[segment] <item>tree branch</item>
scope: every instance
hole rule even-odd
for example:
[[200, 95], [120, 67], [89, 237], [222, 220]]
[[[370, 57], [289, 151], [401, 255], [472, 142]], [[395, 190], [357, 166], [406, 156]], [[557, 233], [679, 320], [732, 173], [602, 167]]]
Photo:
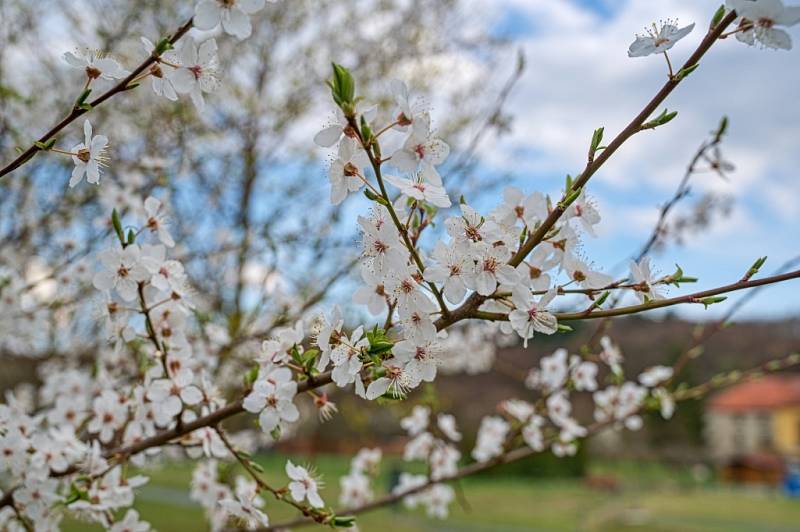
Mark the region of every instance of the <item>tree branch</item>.
[[[129, 84], [143, 72], [158, 60], [160, 56], [154, 52], [127, 76], [110, 89], [89, 103], [91, 108], [95, 108], [107, 100], [120, 93], [130, 90]], [[76, 119], [88, 112], [85, 108], [73, 107], [69, 114], [38, 139], [37, 143], [45, 143]], [[23, 165], [35, 156], [40, 151], [35, 142], [15, 159], [0, 170], [0, 179]], [[173, 45], [190, 30], [194, 19], [190, 19], [179, 27], [168, 41]]]

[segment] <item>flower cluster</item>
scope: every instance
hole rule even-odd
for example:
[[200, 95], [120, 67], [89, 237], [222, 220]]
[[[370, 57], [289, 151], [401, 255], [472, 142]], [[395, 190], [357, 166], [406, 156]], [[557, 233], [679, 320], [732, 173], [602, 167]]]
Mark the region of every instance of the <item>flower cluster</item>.
[[428, 516], [442, 519], [447, 517], [449, 504], [454, 500], [455, 494], [452, 487], [436, 481], [446, 480], [454, 476], [458, 471], [458, 463], [462, 455], [454, 443], [461, 441], [461, 435], [457, 428], [455, 419], [452, 415], [440, 413], [437, 417], [435, 425], [430, 422], [431, 411], [429, 407], [419, 405], [414, 407], [410, 415], [401, 420], [401, 425], [411, 438], [406, 445], [404, 451], [404, 460], [409, 461], [420, 460], [426, 462], [430, 472], [428, 476], [403, 473], [393, 491], [397, 493], [414, 492], [402, 498], [406, 507], [413, 508], [419, 505], [425, 506]]
[[[355, 80], [346, 68], [333, 64], [334, 120], [314, 137], [315, 144], [335, 150], [328, 171], [331, 204], [368, 199], [370, 209], [357, 218], [359, 238], [358, 282], [351, 299], [378, 322], [350, 327], [339, 305], [320, 315], [324, 292], [307, 305], [281, 298], [269, 321], [236, 290], [235, 313], [196, 297], [197, 282], [189, 282], [193, 263], [171, 220], [167, 189], [135, 194], [130, 184], [108, 184], [99, 199], [113, 214], [98, 224], [113, 244], [60, 270], [38, 261], [28, 272], [0, 265], [0, 295], [5, 306], [0, 320], [3, 348], [14, 354], [32, 345], [29, 335], [57, 337], [66, 320], [58, 316], [46, 334], [21, 327], [48, 306], [58, 311], [64, 289], [56, 279], [71, 275], [96, 288], [93, 314], [79, 336], [102, 339], [84, 350], [96, 356], [42, 360], [38, 372], [39, 388], [17, 387], [0, 407], [0, 472], [9, 483], [0, 510], [0, 529], [56, 530], [64, 512], [113, 530], [149, 530], [133, 509], [134, 491], [148, 480], [126, 468], [181, 455], [198, 461], [191, 483], [191, 498], [204, 508], [212, 530], [271, 527], [263, 498], [271, 495], [321, 524], [349, 527], [353, 523], [324, 505], [321, 480], [312, 468], [285, 462], [285, 486], [268, 485], [251, 452], [289, 434], [312, 402], [324, 422], [339, 411], [322, 387], [332, 383], [331, 395], [352, 388], [359, 398], [378, 403], [406, 399], [411, 391], [445, 373], [489, 371], [497, 345], [527, 345], [540, 336], [569, 331], [569, 320], [643, 311], [674, 302], [713, 304], [721, 299], [704, 295], [664, 301], [666, 287], [695, 281], [678, 271], [660, 276], [644, 253], [619, 279], [605, 273], [582, 252], [582, 240], [595, 237], [602, 217], [585, 184], [598, 167], [595, 156], [615, 145], [602, 146], [603, 128], [592, 137], [587, 170], [551, 194], [508, 186], [497, 203], [486, 208], [461, 200], [447, 174], [450, 148], [433, 126], [431, 109], [401, 81], [392, 81], [380, 105], [370, 105], [355, 92]], [[574, 455], [582, 438], [601, 427], [638, 430], [648, 408], [671, 418], [677, 396], [673, 385], [680, 367], [655, 366], [627, 378], [621, 350], [607, 336], [573, 354], [562, 348], [540, 359], [524, 380], [531, 397], [507, 399], [481, 421], [473, 448], [465, 450], [456, 417], [417, 403], [399, 423], [408, 436], [402, 459], [425, 464], [427, 475], [402, 473], [387, 500], [402, 499], [407, 507], [424, 507], [429, 516], [445, 518], [456, 493], [446, 482], [462, 477], [461, 461], [472, 459], [472, 471], [504, 461], [510, 452]], [[156, 43], [142, 39], [149, 56], [135, 77], [113, 58], [96, 52], [67, 53], [64, 61], [86, 73], [84, 90], [74, 107], [75, 117], [93, 110], [89, 95], [102, 82], [116, 83], [109, 92], [127, 90], [149, 77], [155, 93], [172, 101], [187, 93], [198, 110], [222, 82], [216, 41], [204, 34], [183, 35], [191, 28], [245, 38], [253, 32], [250, 16], [265, 6], [265, 0], [201, 0], [183, 30]], [[778, 27], [800, 22], [800, 11], [778, 0], [728, 0], [739, 24], [730, 34], [747, 43], [790, 49], [789, 35]], [[382, 458], [382, 450], [363, 448], [353, 459], [348, 474], [340, 478], [340, 504], [352, 509], [381, 504], [372, 485]], [[84, 140], [68, 151], [37, 141], [34, 150], [68, 154], [74, 164], [70, 187], [83, 180], [97, 185], [109, 140], [84, 120]], [[628, 53], [634, 57], [666, 53], [695, 27], [667, 21], [636, 38]], [[259, 429], [227, 434], [220, 423], [242, 411], [257, 415]], [[666, 112], [635, 130], [659, 128], [675, 116]], [[220, 467], [223, 460], [238, 463], [248, 476], [230, 475]], [[592, 401], [591, 417], [573, 406], [578, 395]], [[626, 308], [604, 307], [612, 293], [633, 304]], [[736, 288], [743, 288], [764, 262], [760, 258]], [[680, 82], [694, 64], [675, 74], [670, 63], [670, 83]], [[728, 169], [716, 152], [717, 170]], [[237, 269], [248, 269], [243, 252]]]
[[361, 448], [352, 460], [349, 473], [339, 479], [341, 489], [339, 501], [345, 508], [357, 507], [365, 505], [374, 499], [374, 494], [371, 485], [372, 478], [377, 474], [382, 456], [381, 448]]

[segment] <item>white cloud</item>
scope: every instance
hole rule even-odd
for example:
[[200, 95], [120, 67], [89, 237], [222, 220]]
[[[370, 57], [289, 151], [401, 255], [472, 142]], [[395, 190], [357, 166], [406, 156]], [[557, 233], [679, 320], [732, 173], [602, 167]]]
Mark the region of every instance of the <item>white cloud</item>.
[[[671, 195], [698, 145], [726, 114], [731, 120], [723, 154], [738, 167], [728, 183], [710, 174], [698, 175], [693, 185], [696, 190], [714, 190], [735, 196], [736, 206], [731, 217], [673, 254], [691, 261], [708, 276], [709, 283], [736, 277], [743, 262], [769, 252], [778, 262], [800, 252], [800, 234], [798, 230], [800, 186], [800, 115], [798, 55], [800, 51], [800, 30], [792, 28], [795, 47], [791, 52], [764, 50], [744, 45], [733, 38], [717, 43], [701, 62], [701, 66], [670, 96], [665, 106], [680, 113], [675, 121], [656, 131], [639, 134], [625, 144], [591, 182], [589, 189], [605, 213], [601, 234], [606, 242], [646, 236], [657, 215], [656, 207]], [[661, 56], [629, 60], [625, 51], [637, 32], [654, 20], [679, 17], [681, 24], [698, 23], [694, 32], [671, 51], [674, 65], [683, 62], [700, 41], [720, 0], [635, 0], [610, 4], [613, 14], [605, 19], [574, 2], [543, 0], [473, 0], [482, 6], [488, 20], [498, 20], [496, 14], [512, 7], [538, 23], [519, 42], [527, 56], [528, 68], [508, 103], [507, 111], [516, 116], [512, 133], [501, 142], [484, 146], [484, 163], [516, 174], [529, 186], [535, 180], [548, 191], [560, 186], [564, 175], [581, 171], [593, 128], [604, 125], [607, 141], [614, 137], [659, 89], [666, 79], [666, 64]], [[784, 307], [797, 310], [797, 306], [786, 299]]]

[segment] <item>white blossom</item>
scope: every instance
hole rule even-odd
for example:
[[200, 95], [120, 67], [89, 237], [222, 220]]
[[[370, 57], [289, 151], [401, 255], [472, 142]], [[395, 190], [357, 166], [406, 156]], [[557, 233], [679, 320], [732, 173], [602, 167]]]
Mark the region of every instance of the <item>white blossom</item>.
[[184, 404], [191, 406], [199, 403], [203, 397], [201, 390], [193, 384], [194, 376], [190, 368], [183, 368], [169, 378], [156, 379], [151, 382], [147, 390], [147, 398], [157, 405], [155, 410], [156, 418], [156, 424], [163, 427], [169, 425], [182, 410]]
[[169, 222], [169, 218], [164, 211], [162, 202], [156, 198], [150, 196], [144, 201], [144, 206], [146, 218], [146, 226], [152, 233], [156, 233], [161, 243], [168, 247], [174, 247], [175, 243], [168, 230]]
[[673, 368], [666, 366], [657, 365], [649, 368], [639, 375], [639, 381], [644, 387], [653, 388], [670, 379], [673, 374]]
[[105, 151], [108, 145], [108, 138], [103, 135], [99, 135], [93, 136], [91, 124], [88, 119], [84, 121], [84, 142], [75, 145], [72, 149], [72, 160], [74, 164], [74, 168], [70, 177], [69, 186], [71, 188], [77, 185], [85, 175], [88, 183], [93, 184], [99, 184], [100, 172], [101, 167], [105, 166], [108, 160], [105, 154]]
[[753, 46], [757, 40], [765, 48], [790, 50], [792, 46], [792, 40], [788, 32], [775, 26], [783, 26], [788, 27], [796, 25], [800, 20], [800, 6], [786, 6], [782, 0], [727, 0], [728, 7], [735, 10], [740, 17], [739, 27], [740, 31], [736, 33], [737, 40]]
[[244, 398], [243, 409], [253, 413], [259, 413], [259, 424], [264, 432], [269, 433], [284, 422], [292, 423], [299, 418], [299, 411], [292, 401], [297, 392], [297, 382], [292, 379], [291, 370], [282, 366], [271, 371], [267, 375], [261, 376], [255, 382], [252, 391]]
[[679, 29], [676, 21], [670, 20], [661, 22], [658, 26], [654, 22], [651, 27], [645, 28], [645, 34], [641, 35], [637, 35], [635, 40], [630, 46], [628, 53], [629, 57], [642, 57], [657, 53], [664, 53], [670, 49], [681, 39], [688, 35], [694, 28], [694, 23]]
[[126, 513], [124, 517], [121, 521], [116, 522], [109, 528], [109, 532], [148, 532], [150, 529], [150, 524], [139, 519], [139, 515], [137, 511], [133, 509], [129, 509]]
[[451, 206], [451, 202], [443, 186], [441, 177], [432, 165], [426, 163], [420, 171], [411, 179], [407, 179], [390, 175], [383, 176], [385, 180], [400, 189], [401, 193], [406, 196], [417, 200], [426, 202], [437, 207], [446, 208]]
[[448, 157], [450, 150], [449, 145], [432, 134], [430, 127], [430, 117], [428, 113], [422, 113], [414, 122], [411, 133], [400, 150], [395, 151], [391, 157], [391, 163], [402, 171], [415, 172], [421, 164], [425, 164], [435, 166], [441, 164]]
[[217, 56], [217, 45], [214, 39], [207, 40], [198, 46], [192, 37], [184, 37], [177, 51], [177, 58], [181, 67], [174, 71], [170, 78], [176, 91], [181, 94], [189, 94], [193, 103], [198, 110], [203, 111], [205, 104], [203, 93], [215, 92], [219, 87], [220, 83], [218, 71], [219, 63]]
[[249, 15], [254, 14], [265, 6], [265, 0], [202, 0], [196, 6], [193, 21], [194, 26], [202, 30], [212, 30], [221, 23], [225, 32], [243, 40], [251, 35], [252, 27]]
[[106, 55], [99, 51], [88, 49], [82, 49], [75, 52], [66, 52], [63, 57], [66, 62], [72, 67], [84, 69], [89, 79], [95, 79], [99, 78], [109, 80], [113, 80], [125, 78], [131, 73], [126, 70], [114, 59]]
[[289, 460], [286, 464], [285, 468], [287, 476], [291, 479], [289, 486], [289, 490], [293, 499], [299, 503], [307, 499], [310, 505], [315, 508], [320, 508], [324, 506], [324, 503], [318, 492], [318, 483], [310, 474], [307, 469], [300, 466], [295, 465]]
[[416, 405], [412, 410], [411, 415], [401, 419], [400, 424], [402, 428], [408, 432], [410, 436], [415, 436], [423, 432], [428, 427], [430, 412], [430, 408], [426, 406]]
[[364, 186], [362, 169], [368, 164], [365, 152], [357, 146], [355, 140], [345, 136], [338, 145], [338, 157], [332, 163], [328, 173], [331, 185], [331, 201], [332, 205], [338, 205], [347, 197], [348, 193], [356, 192]]
[[534, 331], [549, 335], [555, 333], [558, 329], [557, 319], [553, 314], [546, 310], [547, 305], [553, 300], [556, 294], [553, 290], [542, 296], [539, 300], [535, 301], [530, 291], [526, 289], [512, 291], [512, 301], [516, 308], [509, 313], [509, 320], [513, 329], [523, 338], [525, 348], [528, 340], [534, 336]]
[[93, 286], [99, 290], [115, 290], [124, 301], [132, 301], [137, 297], [138, 283], [149, 279], [149, 272], [141, 263], [141, 251], [138, 245], [132, 244], [123, 249], [114, 247], [103, 250], [99, 254], [102, 269], [93, 276]]
[[632, 284], [636, 285], [633, 290], [639, 300], [643, 303], [649, 300], [663, 299], [663, 295], [655, 284], [657, 280], [651, 270], [649, 257], [643, 257], [638, 264], [632, 260], [629, 264]]
[[475, 446], [472, 452], [472, 457], [479, 462], [485, 462], [493, 458], [502, 454], [506, 437], [510, 429], [510, 425], [506, 421], [499, 417], [495, 416], [483, 417], [479, 430]]
[[[172, 101], [176, 101], [178, 97], [171, 78], [174, 71], [171, 66], [168, 70], [162, 69], [163, 61], [167, 61], [171, 63], [177, 61], [176, 54], [171, 50], [161, 54], [161, 60], [150, 67], [150, 75], [151, 85], [153, 90], [156, 95], [164, 97]], [[140, 39], [147, 53], [149, 54], [153, 53], [156, 47], [154, 43], [145, 37], [141, 37]]]

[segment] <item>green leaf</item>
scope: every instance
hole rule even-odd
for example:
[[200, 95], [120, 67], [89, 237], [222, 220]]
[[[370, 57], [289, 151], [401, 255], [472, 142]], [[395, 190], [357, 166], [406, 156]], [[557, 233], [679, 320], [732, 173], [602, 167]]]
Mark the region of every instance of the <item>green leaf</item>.
[[380, 204], [385, 206], [389, 206], [387, 200], [381, 196], [377, 195], [368, 188], [364, 188], [364, 194], [367, 198]]
[[360, 124], [362, 136], [365, 143], [369, 144], [372, 139], [373, 134], [364, 115], [361, 115], [360, 120]]
[[316, 359], [319, 353], [319, 351], [320, 350], [311, 348], [312, 349], [308, 349], [303, 352], [303, 356], [304, 362], [308, 362], [307, 361]]
[[725, 296], [718, 296], [714, 297], [707, 297], [699, 300], [698, 302], [704, 305], [706, 309], [711, 305], [725, 301], [728, 298]]
[[604, 128], [600, 127], [594, 131], [591, 142], [590, 149], [590, 158], [592, 158], [596, 152], [600, 147], [603, 138]]
[[721, 138], [727, 131], [729, 123], [729, 120], [727, 116], [723, 116], [721, 120], [717, 130], [715, 133], [715, 137], [718, 142]]
[[697, 69], [700, 65], [700, 63], [695, 63], [695, 64], [682, 69], [675, 75], [675, 81], [681, 81], [687, 77]]
[[76, 100], [74, 106], [77, 108], [81, 108], [90, 94], [91, 94], [92, 90], [91, 88], [86, 88], [79, 96]]
[[559, 206], [562, 210], [566, 210], [581, 194], [582, 188], [578, 188], [578, 189], [567, 192], [564, 198], [559, 202]]
[[718, 8], [714, 14], [710, 23], [709, 29], [714, 29], [721, 22], [724, 17], [726, 13], [726, 8], [724, 4]]
[[393, 348], [394, 344], [386, 335], [384, 330], [376, 325], [373, 330], [366, 333], [366, 336], [370, 345], [368, 352], [371, 355], [379, 355], [388, 352]]
[[759, 272], [760, 268], [763, 266], [767, 259], [767, 256], [763, 256], [765, 257], [758, 258], [752, 265], [748, 270], [743, 278], [744, 281], [748, 280], [752, 277]]
[[121, 244], [125, 244], [124, 234], [121, 222], [118, 212], [115, 207], [112, 212], [112, 216], [111, 218], [113, 227]]
[[154, 51], [155, 54], [160, 56], [160, 55], [169, 50], [173, 49], [173, 44], [171, 43], [169, 38], [162, 38], [156, 45]]
[[595, 308], [599, 308], [603, 305], [610, 295], [610, 291], [606, 291], [594, 302], [593, 307]]
[[571, 332], [575, 329], [567, 325], [562, 324], [558, 324], [557, 327], [557, 332], [560, 333], [564, 333]]
[[331, 521], [332, 526], [337, 527], [347, 528], [351, 528], [355, 525], [356, 521], [356, 516], [334, 516]]
[[294, 345], [291, 350], [290, 354], [293, 360], [298, 363], [302, 364], [303, 363], [303, 359], [299, 351], [298, 350], [296, 345]]
[[355, 97], [355, 82], [349, 70], [342, 66], [332, 62], [333, 75], [332, 79], [328, 84], [331, 89], [333, 98], [336, 104], [344, 111], [346, 115], [352, 115]]
[[666, 108], [662, 113], [652, 120], [647, 122], [641, 126], [640, 130], [654, 129], [658, 127], [666, 124], [672, 120], [678, 115], [677, 111], [669, 112]]
[[698, 279], [694, 277], [689, 277], [685, 275], [681, 267], [676, 263], [676, 271], [671, 275], [664, 277], [663, 281], [667, 284], [674, 285], [677, 287], [680, 287], [680, 283], [695, 283]]
[[250, 387], [256, 380], [258, 376], [259, 372], [259, 366], [255, 366], [249, 370], [244, 376], [244, 383], [246, 387]]
[[371, 344], [368, 353], [371, 355], [379, 355], [391, 351], [394, 345], [391, 341], [378, 341]]
[[128, 231], [127, 240], [127, 245], [130, 245], [135, 243], [136, 235], [132, 228]]
[[270, 433], [270, 434], [274, 441], [278, 441], [280, 438], [281, 434], [281, 430], [280, 425], [277, 425]]

